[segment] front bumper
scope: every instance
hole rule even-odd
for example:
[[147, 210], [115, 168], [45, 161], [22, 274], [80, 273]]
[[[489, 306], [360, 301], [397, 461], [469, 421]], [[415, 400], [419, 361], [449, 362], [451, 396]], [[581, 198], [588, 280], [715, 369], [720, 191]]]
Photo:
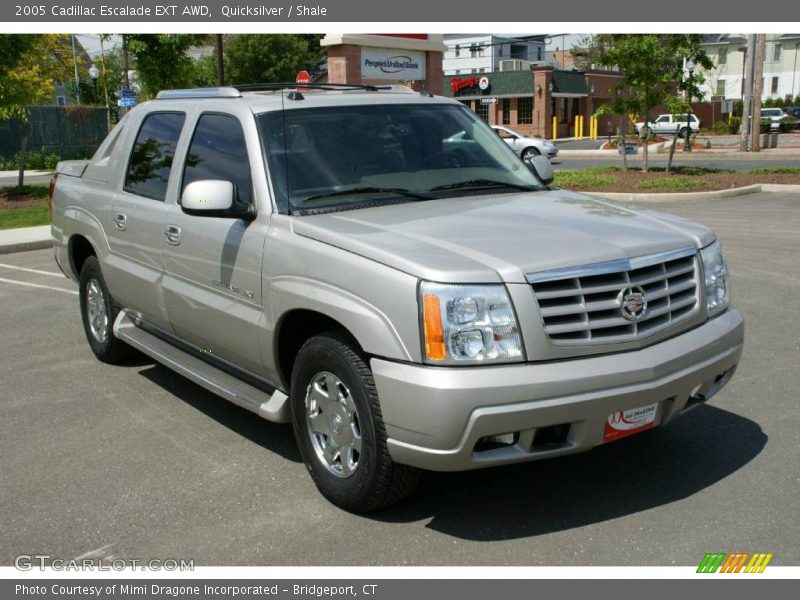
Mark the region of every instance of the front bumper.
[[[657, 403], [656, 425], [667, 423], [689, 408], [710, 398], [728, 382], [738, 365], [743, 347], [744, 327], [740, 314], [732, 309], [697, 328], [644, 349], [573, 360], [492, 367], [433, 367], [372, 359], [371, 364], [377, 388], [391, 456], [396, 462], [438, 471], [458, 471], [585, 451], [602, 443], [606, 418], [614, 412]], [[486, 443], [489, 437], [513, 434], [513, 443], [501, 444]]]
[[554, 148], [545, 148], [544, 153], [545, 156], [550, 159], [554, 158], [558, 155], [559, 151], [560, 150], [556, 147], [552, 147]]

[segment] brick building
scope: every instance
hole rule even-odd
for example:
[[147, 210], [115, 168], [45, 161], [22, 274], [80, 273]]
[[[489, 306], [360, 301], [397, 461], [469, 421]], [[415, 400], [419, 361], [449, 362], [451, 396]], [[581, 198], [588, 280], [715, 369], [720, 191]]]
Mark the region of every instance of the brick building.
[[[584, 134], [588, 135], [589, 117], [602, 105], [610, 100], [610, 87], [622, 77], [619, 72], [562, 70], [547, 66], [536, 66], [529, 70], [507, 71], [497, 71], [475, 75], [445, 76], [442, 88], [443, 94], [457, 99], [474, 110], [479, 116], [489, 123], [507, 125], [527, 135], [536, 135], [548, 138], [553, 138], [553, 116], [556, 117], [557, 136], [561, 138], [574, 136], [575, 115], [584, 115]], [[617, 134], [620, 118], [610, 115], [600, 118], [597, 133], [601, 136]]]

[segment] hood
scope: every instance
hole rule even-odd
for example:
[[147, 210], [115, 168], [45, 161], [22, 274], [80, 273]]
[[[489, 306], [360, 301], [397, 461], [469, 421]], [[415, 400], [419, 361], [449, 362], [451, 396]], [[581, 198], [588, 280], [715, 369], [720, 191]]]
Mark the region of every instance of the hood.
[[713, 233], [707, 228], [673, 216], [640, 210], [561, 189], [541, 192], [482, 195], [401, 204], [294, 218], [292, 226], [295, 233], [363, 256], [424, 279], [440, 282], [490, 282], [525, 283], [525, 274], [541, 271], [646, 255], [691, 246], [699, 248], [713, 241]]

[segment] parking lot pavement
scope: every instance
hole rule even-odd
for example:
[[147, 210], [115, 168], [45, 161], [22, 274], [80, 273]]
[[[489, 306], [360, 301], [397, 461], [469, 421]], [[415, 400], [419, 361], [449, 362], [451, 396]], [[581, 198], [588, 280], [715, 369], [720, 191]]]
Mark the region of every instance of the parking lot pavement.
[[701, 203], [662, 203], [659, 208], [714, 226], [728, 253], [735, 303], [746, 319], [747, 337], [742, 365], [731, 384], [717, 397], [670, 425], [575, 456], [484, 471], [425, 475], [417, 494], [404, 504], [364, 517], [340, 511], [320, 498], [301, 464], [289, 427], [267, 423], [145, 359], [120, 368], [101, 364], [93, 358], [83, 336], [74, 286], [58, 274], [48, 249], [0, 257], [0, 473], [1, 564], [10, 564], [15, 555], [41, 553], [67, 559], [93, 552], [98, 556], [195, 559], [196, 564], [362, 564], [697, 565], [707, 550], [773, 552], [773, 565], [800, 564], [800, 401], [800, 318], [800, 201], [787, 195], [763, 194]]

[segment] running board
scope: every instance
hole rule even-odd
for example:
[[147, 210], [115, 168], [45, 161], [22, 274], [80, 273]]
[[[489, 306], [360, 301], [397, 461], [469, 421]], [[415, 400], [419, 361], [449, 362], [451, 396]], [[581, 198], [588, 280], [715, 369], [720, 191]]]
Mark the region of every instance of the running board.
[[162, 364], [211, 392], [272, 422], [286, 423], [290, 421], [288, 398], [284, 392], [277, 390], [271, 395], [250, 385], [147, 332], [136, 325], [134, 317], [126, 310], [121, 310], [114, 324], [113, 331], [116, 337]]

